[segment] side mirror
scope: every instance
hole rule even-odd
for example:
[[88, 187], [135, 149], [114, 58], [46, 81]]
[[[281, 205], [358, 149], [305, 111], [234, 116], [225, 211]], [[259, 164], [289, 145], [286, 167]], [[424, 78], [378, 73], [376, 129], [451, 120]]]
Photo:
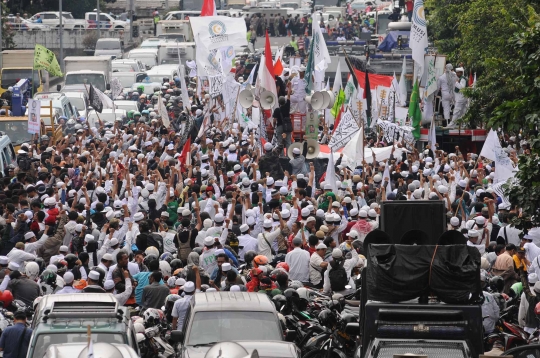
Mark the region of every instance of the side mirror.
[[111, 88], [110, 84], [106, 84], [106, 90], [110, 90]]
[[359, 335], [360, 331], [359, 327], [359, 323], [348, 323], [346, 326], [345, 331], [348, 335], [355, 336]]
[[57, 91], [60, 92], [61, 90], [61, 86], [59, 83], [56, 87]]
[[286, 330], [285, 339], [285, 341], [290, 342], [294, 342], [297, 336], [297, 332], [294, 330]]
[[170, 340], [176, 343], [178, 343], [182, 342], [184, 337], [184, 333], [182, 331], [178, 330], [173, 330], [175, 331], [172, 331], [170, 336]]

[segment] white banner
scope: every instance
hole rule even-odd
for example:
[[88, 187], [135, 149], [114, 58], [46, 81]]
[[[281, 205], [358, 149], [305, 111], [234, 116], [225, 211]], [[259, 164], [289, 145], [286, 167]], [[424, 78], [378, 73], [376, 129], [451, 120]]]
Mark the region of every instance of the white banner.
[[356, 120], [347, 106], [347, 110], [342, 114], [340, 121], [331, 138], [328, 146], [334, 150], [337, 150], [345, 146], [350, 139], [354, 136], [359, 129], [359, 127]]
[[199, 77], [221, 75], [222, 71], [220, 61], [220, 53], [218, 49], [210, 50], [206, 49], [203, 45], [199, 44], [196, 39], [197, 46], [196, 47], [196, 53], [197, 69]]
[[28, 133], [35, 134], [40, 134], [40, 115], [41, 103], [39, 100], [29, 99], [28, 102]]
[[425, 64], [427, 67], [427, 78], [425, 88], [425, 97], [427, 97], [436, 92], [438, 88], [437, 84], [437, 80], [435, 66], [435, 56], [431, 55], [425, 57]]
[[412, 150], [414, 149], [414, 145], [416, 141], [412, 133], [413, 128], [408, 126], [400, 126], [392, 122], [379, 119], [377, 123], [383, 133], [383, 138], [388, 142], [401, 142], [407, 149]]
[[214, 98], [221, 94], [223, 90], [223, 78], [220, 74], [215, 76], [209, 76], [209, 93], [212, 98]]
[[231, 70], [233, 66], [233, 61], [235, 58], [235, 51], [233, 46], [226, 46], [228, 47], [224, 47], [220, 48], [221, 65], [223, 74], [223, 76], [227, 76], [227, 75]]
[[111, 80], [110, 84], [111, 86], [111, 90], [112, 98], [114, 99], [122, 93], [123, 89], [123, 87], [119, 79], [114, 77]]
[[158, 111], [162, 121], [162, 122], [166, 129], [167, 128], [170, 126], [170, 121], [168, 115], [168, 114], [165, 103], [163, 103], [161, 95], [159, 95], [158, 100]]
[[247, 46], [247, 32], [245, 22], [243, 18], [235, 18], [224, 16], [206, 16], [202, 17], [190, 17], [190, 21], [194, 37], [196, 40], [198, 46], [205, 46], [208, 50], [217, 49], [226, 46]]
[[316, 71], [322, 71], [324, 76], [324, 71], [328, 66], [328, 64], [332, 62], [324, 39], [322, 33], [320, 26], [320, 22], [319, 17], [317, 11], [313, 15], [312, 28], [313, 38], [312, 36], [313, 46], [313, 60], [315, 67]]
[[[424, 6], [423, 0], [415, 0], [414, 5], [410, 35], [409, 46], [412, 50], [412, 56], [413, 60], [417, 63], [420, 68], [424, 65], [424, 56], [427, 51], [428, 45], [428, 39]], [[423, 72], [419, 70], [417, 73], [420, 74]]]
[[196, 61], [192, 60], [193, 61], [186, 61], [186, 65], [189, 69], [189, 77], [196, 77], [197, 75], [197, 68]]
[[181, 96], [184, 108], [190, 108], [190, 101], [187, 87], [185, 79], [185, 67], [181, 65], [180, 66], [180, 71], [179, 73], [181, 85]]

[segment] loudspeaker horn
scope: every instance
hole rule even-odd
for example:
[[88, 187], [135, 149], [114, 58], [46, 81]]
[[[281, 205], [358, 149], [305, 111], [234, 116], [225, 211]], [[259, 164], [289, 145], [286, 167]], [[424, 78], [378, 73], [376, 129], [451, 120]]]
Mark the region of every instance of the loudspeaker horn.
[[324, 108], [324, 96], [322, 92], [315, 92], [310, 96], [306, 96], [305, 98], [306, 102], [310, 103], [311, 107], [315, 110], [319, 110], [323, 108]]
[[274, 106], [276, 102], [276, 98], [274, 94], [269, 91], [265, 91], [261, 93], [260, 98], [261, 107], [266, 110], [268, 109], [272, 109]]
[[290, 159], [293, 159], [293, 149], [298, 148], [302, 153], [303, 147], [303, 142], [296, 142], [292, 144], [291, 144], [287, 150], [287, 154]]
[[324, 90], [326, 91], [321, 91], [322, 95], [323, 93], [324, 100], [324, 104], [323, 108], [332, 108], [334, 104], [335, 100], [335, 97], [333, 92], [332, 91], [328, 91]]
[[307, 140], [308, 146], [308, 151], [307, 149], [306, 159], [313, 159], [317, 157], [320, 152], [320, 145], [317, 140], [313, 139], [309, 139]]
[[238, 100], [239, 100], [240, 105], [244, 108], [248, 108], [252, 107], [252, 105], [254, 98], [253, 94], [250, 90], [246, 89], [240, 92]]

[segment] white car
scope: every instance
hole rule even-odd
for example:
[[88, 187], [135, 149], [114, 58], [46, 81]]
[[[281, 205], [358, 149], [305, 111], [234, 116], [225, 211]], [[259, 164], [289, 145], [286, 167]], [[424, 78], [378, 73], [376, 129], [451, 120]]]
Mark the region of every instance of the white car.
[[9, 27], [13, 30], [18, 31], [47, 31], [51, 30], [50, 26], [38, 23], [34, 23], [26, 19], [24, 19], [20, 18], [20, 23], [16, 23], [16, 17], [10, 15], [7, 19], [7, 23]]
[[[87, 28], [87, 24], [86, 20], [78, 19], [74, 19], [71, 12], [62, 12], [62, 28], [70, 30], [83, 30]], [[35, 22], [37, 19], [37, 15], [40, 15], [41, 21], [42, 19], [42, 24], [50, 26], [52, 28], [60, 28], [60, 13], [58, 12], [48, 11], [50, 12], [41, 12], [36, 14], [29, 19], [31, 22]]]
[[87, 109], [89, 106], [88, 96], [85, 92], [78, 91], [74, 92], [63, 92], [70, 101], [73, 107], [75, 107], [81, 116], [86, 118], [87, 114]]
[[102, 113], [97, 113], [94, 109], [88, 113], [87, 121], [90, 128], [95, 127], [99, 127], [99, 123], [98, 118], [104, 123], [113, 123], [117, 118], [121, 118], [126, 115], [126, 111], [122, 109], [111, 109], [107, 108], [102, 110]]
[[115, 100], [114, 103], [115, 105], [118, 109], [126, 111], [126, 113], [130, 111], [131, 110], [138, 111], [138, 104], [136, 101], [126, 100]]

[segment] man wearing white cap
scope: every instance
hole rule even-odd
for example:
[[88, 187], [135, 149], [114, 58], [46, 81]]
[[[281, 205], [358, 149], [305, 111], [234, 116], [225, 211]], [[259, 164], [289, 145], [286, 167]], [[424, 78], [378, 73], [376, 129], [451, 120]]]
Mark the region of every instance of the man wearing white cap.
[[293, 175], [301, 174], [306, 175], [308, 174], [308, 170], [306, 166], [306, 160], [305, 156], [308, 150], [308, 144], [306, 140], [303, 144], [302, 150], [299, 148], [293, 148], [292, 155], [293, 153], [293, 158], [289, 162], [292, 168], [291, 173]]
[[12, 262], [16, 263], [22, 266], [23, 262], [26, 261], [31, 261], [35, 260], [36, 256], [36, 255], [26, 252], [25, 251], [25, 244], [21, 242], [18, 242], [15, 246], [7, 255], [8, 259]]
[[238, 249], [239, 249], [238, 253], [239, 259], [244, 264], [244, 257], [245, 253], [252, 250], [253, 251], [258, 252], [258, 240], [250, 235], [250, 227], [246, 224], [242, 224], [240, 227], [241, 236], [238, 236], [239, 244]]
[[289, 280], [297, 280], [303, 283], [309, 282], [309, 272], [310, 256], [309, 252], [302, 248], [303, 243], [301, 238], [295, 237], [292, 241], [294, 248], [292, 251], [288, 252], [285, 258], [285, 262], [289, 265]]
[[265, 219], [263, 223], [263, 231], [258, 236], [258, 246], [259, 250], [258, 253], [267, 257], [268, 261], [272, 261], [275, 252], [272, 245], [277, 239], [284, 227], [283, 220], [280, 221], [280, 226], [278, 227], [272, 232], [273, 223], [271, 220]]
[[192, 269], [195, 274], [195, 284], [191, 281], [186, 282], [183, 287], [184, 296], [176, 301], [173, 307], [172, 312], [172, 330], [182, 330], [183, 328], [184, 320], [187, 312], [190, 307], [190, 302], [193, 297], [194, 293], [200, 292], [201, 280], [198, 266], [192, 266]]
[[326, 253], [327, 247], [324, 243], [319, 243], [316, 247], [316, 251], [311, 255], [309, 265], [309, 271], [310, 281], [314, 288], [322, 288], [323, 284], [323, 278], [322, 274], [323, 270], [327, 268], [329, 262], [325, 262], [324, 259]]
[[79, 293], [82, 291], [73, 287], [74, 277], [73, 273], [69, 272], [66, 272], [63, 277], [64, 283], [64, 287], [55, 293], [56, 294], [64, 294]]
[[438, 78], [437, 82], [438, 90], [440, 90], [442, 95], [442, 103], [444, 115], [444, 119], [448, 121], [451, 119], [450, 116], [451, 105], [454, 100], [454, 91], [456, 80], [456, 74], [452, 71], [453, 67], [451, 64], [447, 64], [444, 73]]

